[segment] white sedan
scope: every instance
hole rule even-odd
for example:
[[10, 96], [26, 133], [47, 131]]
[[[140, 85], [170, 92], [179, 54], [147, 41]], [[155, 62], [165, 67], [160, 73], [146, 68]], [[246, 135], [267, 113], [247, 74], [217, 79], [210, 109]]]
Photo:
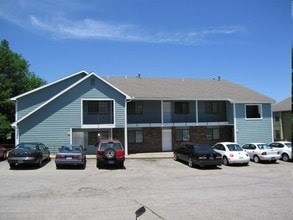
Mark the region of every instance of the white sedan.
[[288, 141], [276, 141], [278, 142], [274, 142], [270, 144], [269, 145], [274, 148], [278, 150], [279, 150], [279, 151], [281, 155], [282, 160], [284, 161], [288, 161], [293, 159], [292, 156], [292, 151], [293, 153], [292, 147], [292, 143]]
[[249, 143], [242, 146], [242, 147], [249, 155], [252, 160], [257, 163], [261, 161], [266, 161], [277, 162], [275, 161], [281, 158], [280, 152], [276, 149], [273, 148], [267, 144], [263, 143]]
[[250, 158], [248, 154], [236, 143], [230, 142], [220, 142], [213, 146], [214, 150], [221, 154], [222, 156], [222, 160], [224, 165], [235, 164], [241, 164], [248, 165]]

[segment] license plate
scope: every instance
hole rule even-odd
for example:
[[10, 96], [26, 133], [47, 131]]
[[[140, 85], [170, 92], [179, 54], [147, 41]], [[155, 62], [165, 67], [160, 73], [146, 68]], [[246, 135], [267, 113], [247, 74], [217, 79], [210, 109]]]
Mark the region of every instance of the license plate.
[[214, 157], [209, 157], [209, 160], [214, 160]]
[[271, 160], [275, 160], [275, 157], [272, 157]]
[[108, 161], [108, 164], [114, 164], [114, 161]]
[[21, 160], [17, 160], [19, 161], [16, 163], [20, 164], [25, 163]]
[[66, 157], [67, 160], [72, 160], [72, 157]]
[[239, 159], [243, 159], [243, 157], [239, 157]]

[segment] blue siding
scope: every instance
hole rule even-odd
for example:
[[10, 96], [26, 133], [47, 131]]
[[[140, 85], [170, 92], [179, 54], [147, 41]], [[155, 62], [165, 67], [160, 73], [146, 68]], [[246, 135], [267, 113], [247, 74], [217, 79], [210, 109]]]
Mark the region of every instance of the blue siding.
[[74, 76], [44, 88], [30, 94], [22, 97], [17, 100], [18, 114], [18, 119], [20, 119], [48, 100], [56, 95], [82, 78], [83, 76], [84, 78], [84, 74], [79, 74]]
[[268, 143], [272, 141], [272, 134], [271, 105], [269, 104], [262, 104], [262, 119], [249, 120], [245, 119], [245, 104], [236, 104], [236, 128], [235, 126], [236, 131], [237, 139], [236, 141], [241, 145], [251, 142], [261, 142]]
[[19, 123], [19, 132], [20, 142], [27, 141], [39, 141], [45, 143], [47, 146], [52, 147], [56, 145], [65, 144], [70, 142], [70, 128], [81, 128], [81, 113], [82, 99], [111, 99], [115, 100], [115, 122], [116, 128], [124, 127], [124, 105], [125, 96], [118, 92], [95, 77], [95, 85], [92, 85], [90, 79], [86, 80], [62, 95], [26, 119]]

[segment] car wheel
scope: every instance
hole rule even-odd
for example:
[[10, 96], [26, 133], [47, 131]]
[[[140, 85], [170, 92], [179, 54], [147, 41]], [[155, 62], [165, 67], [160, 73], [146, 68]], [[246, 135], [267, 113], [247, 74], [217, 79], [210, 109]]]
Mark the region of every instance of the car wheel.
[[282, 160], [286, 162], [289, 161], [289, 157], [288, 154], [284, 153], [282, 155]]
[[228, 157], [223, 157], [223, 164], [227, 166], [228, 164], [229, 166], [229, 162], [227, 158]]
[[42, 167], [42, 158], [40, 158], [38, 163], [38, 167]]
[[189, 158], [188, 161], [188, 166], [192, 168], [193, 167], [193, 163], [192, 158]]
[[122, 168], [124, 167], [124, 162], [123, 161], [119, 163], [119, 167]]
[[11, 169], [12, 169], [16, 168], [16, 164], [12, 163], [9, 164], [10, 168]]
[[256, 163], [259, 163], [260, 161], [259, 157], [256, 155], [253, 157], [253, 161]]
[[108, 159], [113, 159], [115, 156], [115, 150], [113, 148], [109, 148], [104, 151], [104, 156]]
[[174, 161], [177, 161], [178, 159], [178, 157], [176, 153], [173, 153], [173, 157]]
[[96, 163], [96, 167], [99, 168], [101, 168], [102, 164], [101, 163], [97, 161]]

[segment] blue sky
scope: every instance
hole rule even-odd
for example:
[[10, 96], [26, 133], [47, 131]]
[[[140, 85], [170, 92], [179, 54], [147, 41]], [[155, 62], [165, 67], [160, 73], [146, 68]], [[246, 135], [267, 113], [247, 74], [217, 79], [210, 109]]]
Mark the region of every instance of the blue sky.
[[54, 81], [81, 70], [93, 71], [102, 76], [135, 76], [139, 73], [144, 77], [212, 78], [219, 76], [223, 79], [240, 84], [273, 98], [278, 102], [283, 100], [291, 95], [291, 38], [292, 34], [291, 7], [291, 0], [62, 0], [0, 0], [0, 40], [4, 39], [8, 40], [12, 50], [21, 54], [30, 64], [30, 70], [48, 82]]

